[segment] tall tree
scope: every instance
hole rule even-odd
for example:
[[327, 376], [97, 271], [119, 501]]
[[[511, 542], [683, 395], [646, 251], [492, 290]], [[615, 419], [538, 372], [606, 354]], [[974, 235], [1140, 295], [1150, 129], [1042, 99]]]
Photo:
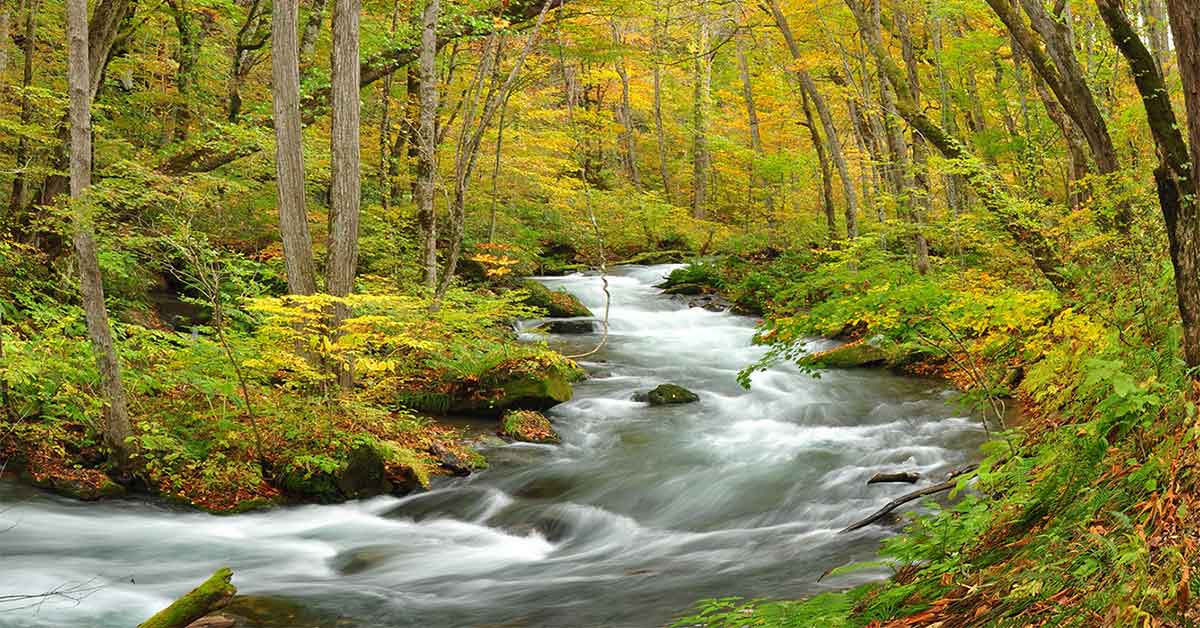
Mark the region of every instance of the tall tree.
[[118, 465], [122, 467], [128, 464], [132, 448], [126, 441], [132, 434], [119, 362], [114, 345], [106, 308], [104, 292], [87, 191], [91, 184], [92, 150], [90, 105], [92, 92], [89, 63], [87, 0], [68, 0], [68, 87], [70, 103], [71, 142], [70, 159], [70, 185], [73, 209], [74, 243], [78, 258], [81, 294], [89, 336], [96, 359], [107, 402], [103, 432], [106, 445], [110, 448]]
[[692, 213], [694, 218], [706, 219], [707, 215], [710, 156], [708, 144], [708, 118], [711, 105], [712, 52], [710, 48], [710, 29], [704, 7], [700, 7], [697, 18], [697, 33], [693, 58], [693, 107], [692, 128], [693, 192]]
[[616, 19], [612, 19], [610, 23], [614, 44], [619, 50], [618, 55], [614, 62], [614, 68], [619, 78], [622, 90], [620, 104], [618, 108], [619, 118], [623, 128], [622, 140], [623, 154], [623, 161], [630, 180], [638, 191], [642, 190], [637, 160], [636, 135], [630, 98], [630, 79], [625, 59], [625, 48], [624, 34]]
[[[36, 42], [36, 33], [37, 19], [40, 0], [27, 0], [23, 36], [23, 73], [19, 115], [22, 126], [30, 125], [33, 111], [30, 90], [33, 79], [33, 67]], [[28, 141], [24, 132], [19, 137], [14, 155], [17, 168], [13, 181], [10, 206], [14, 213], [24, 208], [28, 181], [25, 169], [28, 158]]]
[[[745, 33], [740, 26], [738, 31], [735, 35], [736, 54], [742, 91], [743, 101], [745, 106], [753, 156], [750, 162], [749, 173], [749, 187], [751, 199], [755, 198], [757, 189], [768, 187], [758, 173], [755, 160], [765, 157], [765, 152], [761, 134], [759, 117], [754, 97], [754, 92], [750, 69], [749, 58]], [[774, 205], [772, 194], [769, 189], [765, 189], [765, 202], [769, 216], [773, 213]]]
[[178, 101], [174, 105], [174, 134], [177, 141], [187, 137], [194, 116], [192, 108], [196, 97], [195, 91], [199, 80], [199, 57], [207, 26], [204, 22], [206, 13], [195, 11], [187, 0], [167, 0], [167, 6], [175, 23], [178, 36], [178, 44], [175, 57], [177, 68], [175, 75]]
[[[326, 272], [326, 292], [336, 297], [346, 297], [352, 290], [357, 266], [361, 194], [360, 100], [359, 95], [359, 28], [361, 0], [335, 0], [333, 12], [333, 43], [331, 55], [332, 107], [331, 144], [331, 213]], [[342, 369], [338, 378], [345, 389], [353, 385], [349, 369]], [[336, 306], [334, 327], [349, 313], [344, 306]]]
[[312, 246], [307, 217], [302, 129], [300, 113], [299, 61], [297, 36], [298, 0], [275, 0], [272, 21], [272, 77], [273, 119], [276, 141], [277, 201], [289, 293], [308, 295], [316, 292]]
[[837, 129], [826, 101], [817, 89], [816, 84], [811, 75], [804, 66], [800, 49], [787, 20], [780, 8], [777, 0], [767, 0], [768, 6], [777, 26], [785, 40], [794, 62], [798, 79], [802, 88], [812, 102], [820, 119], [829, 149], [829, 157], [838, 171], [845, 203], [846, 203], [845, 216], [848, 237], [852, 239], [857, 236], [857, 203], [853, 180], [850, 174], [843, 152]]
[[653, 83], [653, 103], [658, 160], [664, 195], [667, 201], [671, 203], [672, 195], [672, 186], [669, 168], [666, 135], [663, 118], [662, 93], [662, 50], [665, 45], [667, 22], [669, 14], [669, 7], [660, 7], [656, 1], [655, 10], [656, 15], [654, 20], [651, 59]]
[[439, 98], [438, 77], [436, 66], [437, 42], [437, 25], [440, 13], [440, 0], [427, 0], [422, 14], [422, 31], [419, 61], [419, 107], [416, 145], [418, 149], [415, 191], [418, 223], [421, 235], [421, 264], [424, 270], [424, 285], [432, 293], [437, 289], [437, 226], [434, 202], [436, 169], [437, 132], [436, 125]]

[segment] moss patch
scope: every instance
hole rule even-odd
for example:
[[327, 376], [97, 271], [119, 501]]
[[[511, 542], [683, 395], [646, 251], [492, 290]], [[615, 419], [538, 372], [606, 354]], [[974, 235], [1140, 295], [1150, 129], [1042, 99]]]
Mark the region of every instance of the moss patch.
[[498, 434], [519, 441], [537, 443], [557, 443], [560, 439], [547, 418], [539, 412], [530, 410], [514, 410], [506, 413], [502, 418]]

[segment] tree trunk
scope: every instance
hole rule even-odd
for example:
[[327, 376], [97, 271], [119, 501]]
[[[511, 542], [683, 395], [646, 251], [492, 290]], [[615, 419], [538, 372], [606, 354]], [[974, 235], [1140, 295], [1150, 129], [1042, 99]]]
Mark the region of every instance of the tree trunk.
[[[33, 60], [36, 43], [36, 26], [40, 0], [28, 0], [25, 16], [23, 58], [23, 75], [20, 102], [20, 120], [22, 127], [27, 127], [32, 121], [32, 103], [29, 95], [33, 76]], [[25, 134], [21, 132], [14, 155], [16, 167], [11, 196], [10, 207], [14, 214], [21, 211], [25, 205], [27, 182], [25, 168], [28, 157], [28, 144]]]
[[750, 134], [751, 146], [754, 156], [750, 164], [749, 173], [749, 183], [750, 197], [753, 201], [758, 196], [757, 191], [762, 189], [768, 216], [774, 213], [774, 199], [768, 184], [765, 184], [762, 177], [758, 175], [755, 160], [764, 157], [765, 151], [761, 136], [760, 123], [755, 102], [747, 49], [744, 35], [740, 31], [735, 35], [736, 53], [742, 90], [743, 99], [746, 109], [747, 121]]
[[491, 176], [491, 203], [488, 230], [488, 244], [495, 242], [499, 198], [498, 185], [498, 179], [501, 168], [502, 158], [503, 132], [505, 128], [508, 98], [501, 105], [497, 127], [497, 135], [495, 147], [493, 170]]
[[316, 292], [311, 238], [307, 221], [302, 132], [299, 104], [299, 64], [297, 34], [298, 0], [274, 0], [272, 23], [273, 118], [276, 138], [276, 160], [278, 204], [281, 234], [289, 292], [293, 294], [308, 295]]
[[[829, 147], [829, 157], [837, 169], [842, 185], [843, 196], [846, 203], [845, 215], [848, 238], [852, 239], [857, 236], [857, 203], [853, 181], [844, 158], [837, 130], [825, 100], [816, 88], [815, 83], [808, 71], [801, 65], [802, 59], [801, 53], [785, 16], [780, 9], [777, 0], [766, 0], [777, 26], [784, 37], [797, 68], [796, 73], [802, 88], [811, 100], [821, 121]], [[818, 149], [818, 157], [823, 153], [823, 149]], [[837, 230], [833, 229], [830, 236]]]
[[68, 87], [70, 100], [71, 139], [70, 162], [70, 184], [73, 208], [74, 242], [78, 257], [81, 293], [88, 331], [108, 405], [103, 429], [105, 443], [112, 451], [118, 467], [128, 466], [131, 448], [125, 440], [133, 435], [121, 378], [120, 364], [115, 350], [107, 313], [101, 274], [92, 223], [92, 214], [86, 194], [91, 182], [91, 158], [92, 154], [90, 106], [91, 96], [89, 61], [87, 0], [68, 0], [68, 30], [69, 48]]
[[328, 0], [312, 0], [311, 7], [305, 20], [299, 46], [301, 59], [306, 59], [312, 56], [315, 51], [316, 44], [323, 24], [325, 11]]
[[[625, 61], [623, 49], [621, 55], [614, 63], [614, 68], [618, 75], [622, 89], [621, 102], [619, 108], [619, 115], [623, 128], [622, 141], [624, 153], [623, 158], [628, 175], [636, 190], [641, 192], [641, 183], [637, 160], [636, 135], [630, 99], [630, 80]], [[611, 20], [610, 25], [615, 46], [624, 48], [624, 39], [616, 20]]]
[[[389, 74], [383, 81], [381, 88], [381, 112], [379, 131], [379, 171], [381, 203], [383, 207], [385, 215], [390, 213], [391, 201], [390, 189], [393, 157], [391, 150], [392, 145], [391, 130], [391, 108], [393, 75]], [[394, 0], [393, 4], [389, 34], [389, 38], [395, 38], [399, 20], [399, 0]]]
[[424, 270], [424, 284], [431, 294], [437, 289], [437, 228], [434, 202], [437, 146], [436, 120], [438, 107], [439, 91], [436, 63], [437, 43], [437, 23], [440, 13], [440, 0], [427, 0], [422, 17], [422, 32], [419, 65], [419, 108], [416, 145], [418, 149], [415, 191], [418, 221], [421, 234], [421, 264]]
[[655, 37], [653, 44], [654, 48], [652, 63], [654, 116], [660, 175], [662, 181], [664, 196], [668, 203], [672, 202], [672, 188], [669, 170], [668, 155], [663, 118], [661, 92], [661, 46], [663, 45], [661, 31], [665, 31], [665, 22], [657, 18], [654, 25]]
[[[916, 267], [919, 274], [924, 275], [929, 271], [928, 244], [923, 231], [923, 227], [930, 208], [930, 185], [927, 148], [923, 137], [914, 131], [911, 136], [910, 146], [912, 151], [913, 183], [909, 197], [913, 223], [916, 227], [914, 242], [916, 254]], [[909, 26], [909, 16], [904, 10], [896, 10], [895, 21], [901, 42], [902, 56], [905, 62], [908, 78], [916, 104], [920, 107], [920, 83], [915, 50]]]
[[1170, 54], [1170, 30], [1167, 11], [1166, 0], [1141, 0], [1142, 14], [1146, 28], [1149, 47], [1158, 63], [1164, 76], [1168, 73]]
[[7, 72], [8, 60], [8, 51], [11, 41], [10, 29], [11, 19], [11, 14], [8, 0], [3, 0], [0, 4], [0, 77], [4, 76]]
[[832, 174], [828, 159], [825, 153], [824, 145], [820, 136], [812, 109], [807, 90], [801, 89], [802, 105], [806, 121], [804, 125], [809, 130], [812, 143], [817, 156], [821, 178], [821, 204], [826, 223], [829, 241], [834, 242], [838, 236], [832, 188]]
[[709, 51], [709, 28], [705, 16], [700, 14], [693, 68], [693, 142], [693, 195], [692, 212], [694, 219], [707, 219], [709, 163], [710, 158], [708, 144], [708, 119], [711, 96], [711, 57]]
[[[451, 210], [449, 247], [444, 269], [438, 284], [432, 308], [436, 309], [452, 282], [463, 247], [465, 223], [465, 203], [470, 181], [477, 162], [483, 135], [510, 94], [530, 52], [535, 44], [551, 4], [550, 0], [546, 0], [535, 24], [528, 34], [526, 42], [503, 84], [497, 89], [489, 89], [482, 105], [482, 112], [476, 124], [474, 116], [474, 106], [470, 107], [464, 115], [455, 164], [455, 190]], [[482, 93], [483, 76], [491, 70], [481, 64], [477, 93]], [[502, 42], [497, 42], [491, 63], [498, 63], [501, 52]]]
[[250, 53], [261, 50], [269, 41], [269, 31], [264, 32], [268, 23], [264, 0], [240, 0], [239, 4], [246, 4], [246, 17], [235, 37], [231, 57], [231, 69], [228, 89], [227, 116], [228, 121], [236, 123], [240, 117], [242, 105], [241, 90], [242, 83], [261, 57], [256, 57]]
[[[357, 263], [361, 194], [360, 100], [359, 95], [359, 23], [361, 0], [335, 0], [333, 12], [333, 43], [331, 55], [332, 109], [331, 140], [331, 214], [326, 273], [326, 291], [332, 296], [344, 298], [352, 292]], [[353, 387], [351, 365], [338, 365], [338, 380], [344, 390]], [[340, 304], [334, 308], [333, 328], [337, 327], [350, 311]]]
[[187, 136], [194, 116], [191, 103], [196, 99], [195, 91], [198, 81], [198, 62], [205, 31], [204, 25], [197, 23], [197, 16], [186, 0], [168, 0], [167, 5], [175, 23], [178, 35], [178, 45], [175, 58], [177, 64], [176, 83], [178, 102], [174, 103], [174, 135], [176, 140], [184, 140]]
[[[941, 109], [941, 119], [943, 127], [951, 134], [957, 134], [958, 130], [950, 96], [950, 88], [943, 60], [942, 22], [940, 18], [935, 18], [931, 31], [931, 37], [933, 48], [933, 59], [938, 78], [939, 88], [939, 102]], [[961, 176], [953, 173], [944, 175], [943, 182], [945, 190], [947, 207], [952, 216], [961, 215], [963, 208], [961, 186]]]

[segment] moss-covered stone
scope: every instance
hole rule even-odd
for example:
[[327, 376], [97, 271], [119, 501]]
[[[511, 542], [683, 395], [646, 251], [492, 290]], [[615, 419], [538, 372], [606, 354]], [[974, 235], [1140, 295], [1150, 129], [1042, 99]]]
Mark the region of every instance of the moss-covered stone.
[[535, 443], [559, 443], [559, 437], [546, 417], [539, 412], [530, 410], [513, 410], [505, 413], [501, 420], [501, 424], [498, 430], [499, 435], [519, 441]]
[[691, 255], [688, 252], [680, 250], [664, 250], [660, 251], [648, 251], [636, 254], [629, 258], [618, 262], [613, 265], [652, 265], [676, 263], [681, 263]]
[[881, 348], [866, 340], [860, 340], [855, 342], [845, 344], [835, 348], [806, 356], [799, 361], [801, 365], [845, 369], [884, 365], [888, 361], [888, 356]]
[[574, 296], [564, 291], [553, 291], [536, 281], [527, 279], [520, 282], [519, 287], [529, 295], [522, 301], [526, 304], [545, 310], [550, 318], [563, 318], [592, 317], [593, 313]]
[[633, 400], [648, 403], [653, 406], [680, 404], [690, 403], [699, 401], [699, 396], [692, 392], [680, 386], [670, 383], [661, 385], [649, 391], [634, 393]]
[[335, 471], [291, 469], [284, 473], [280, 481], [281, 488], [291, 496], [308, 501], [328, 503], [388, 493], [392, 488], [386, 478], [383, 456], [371, 446], [362, 445], [345, 454], [343, 464]]
[[583, 371], [572, 363], [563, 360], [551, 361], [536, 358], [519, 362], [504, 364], [480, 377], [480, 388], [473, 394], [455, 397], [451, 401], [447, 413], [494, 417], [499, 417], [508, 409], [544, 410], [570, 400], [573, 395], [572, 383], [583, 378]]
[[227, 566], [219, 569], [203, 583], [144, 622], [139, 624], [138, 628], [182, 628], [205, 615], [227, 606], [238, 590], [231, 584], [232, 572]]

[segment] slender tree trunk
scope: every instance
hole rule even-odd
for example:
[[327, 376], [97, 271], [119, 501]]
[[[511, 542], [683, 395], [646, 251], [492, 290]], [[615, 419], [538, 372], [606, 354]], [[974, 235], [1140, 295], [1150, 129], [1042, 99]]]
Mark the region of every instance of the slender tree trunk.
[[[24, 29], [23, 66], [22, 87], [20, 101], [20, 121], [23, 127], [29, 126], [32, 119], [32, 105], [29, 93], [33, 77], [33, 63], [36, 40], [36, 27], [40, 0], [27, 0]], [[16, 166], [16, 173], [14, 177], [10, 205], [13, 214], [19, 212], [24, 208], [27, 188], [27, 179], [25, 171], [29, 157], [28, 152], [28, 142], [23, 132], [19, 138], [14, 155]]]
[[106, 309], [104, 293], [87, 194], [91, 181], [91, 120], [90, 111], [91, 95], [89, 61], [87, 0], [67, 0], [69, 53], [68, 82], [71, 126], [70, 183], [74, 217], [74, 242], [78, 257], [81, 292], [89, 336], [96, 358], [108, 406], [103, 430], [105, 443], [112, 451], [118, 467], [126, 467], [129, 462], [131, 447], [126, 441], [133, 434], [121, 378], [121, 369], [114, 345]]
[[491, 203], [488, 230], [488, 243], [495, 242], [499, 198], [498, 187], [498, 181], [502, 160], [503, 133], [505, 128], [508, 98], [501, 105], [497, 127], [497, 133], [493, 169], [491, 176]]
[[[857, 236], [857, 202], [853, 181], [844, 157], [837, 130], [825, 100], [816, 87], [815, 82], [805, 68], [800, 65], [802, 58], [800, 50], [785, 16], [780, 9], [777, 0], [767, 0], [772, 15], [787, 44], [797, 68], [796, 72], [802, 88], [811, 100], [821, 121], [829, 147], [829, 158], [837, 169], [842, 185], [842, 191], [846, 204], [845, 215], [848, 238], [852, 239]], [[818, 149], [818, 155], [824, 153], [823, 149]]]
[[[503, 84], [498, 89], [490, 88], [482, 104], [482, 113], [475, 123], [474, 106], [470, 107], [464, 115], [455, 164], [455, 190], [451, 210], [449, 247], [444, 268], [436, 290], [433, 306], [435, 310], [451, 285], [463, 246], [465, 223], [465, 203], [470, 181], [477, 162], [483, 135], [510, 94], [537, 39], [552, 1], [545, 0], [534, 26], [526, 36], [527, 40]], [[476, 93], [482, 93], [483, 78], [491, 70], [482, 65], [477, 80], [479, 86]], [[498, 63], [503, 42], [497, 42], [491, 63]]]
[[838, 236], [832, 186], [832, 173], [817, 126], [807, 90], [801, 89], [802, 106], [805, 116], [805, 126], [809, 130], [812, 143], [817, 155], [821, 178], [821, 197], [823, 214], [825, 218], [829, 241], [834, 242]]
[[[332, 110], [331, 139], [331, 224], [326, 272], [326, 291], [332, 296], [344, 298], [352, 292], [357, 264], [361, 193], [360, 101], [359, 28], [361, 0], [335, 0], [333, 12], [333, 43], [331, 55]], [[351, 365], [338, 365], [338, 378], [342, 388], [347, 390], [353, 387]], [[334, 308], [334, 329], [348, 315], [349, 309], [342, 304]]]
[[305, 20], [299, 46], [301, 59], [308, 59], [314, 54], [317, 41], [321, 31], [324, 20], [325, 10], [329, 0], [312, 0], [310, 9]]
[[653, 89], [653, 103], [659, 167], [665, 199], [668, 203], [672, 203], [672, 186], [669, 170], [668, 155], [663, 118], [663, 113], [661, 93], [661, 81], [662, 65], [660, 57], [663, 37], [660, 31], [665, 31], [665, 17], [662, 21], [656, 18], [654, 26], [655, 36], [653, 44], [654, 49], [652, 63]]
[[[950, 88], [943, 61], [942, 18], [935, 18], [931, 26], [931, 42], [933, 46], [933, 59], [938, 79], [939, 89], [939, 103], [941, 110], [941, 121], [944, 128], [953, 135], [957, 135], [958, 130], [950, 96]], [[963, 210], [961, 182], [961, 176], [952, 173], [944, 175], [943, 182], [945, 190], [947, 208], [953, 216], [959, 216]]]
[[[640, 192], [642, 188], [637, 160], [636, 134], [630, 99], [630, 80], [624, 56], [624, 50], [614, 62], [614, 68], [620, 80], [622, 89], [621, 100], [619, 108], [620, 120], [623, 127], [622, 141], [624, 154], [623, 159], [628, 175], [636, 190]], [[624, 37], [615, 19], [610, 24], [615, 45], [624, 48]]]
[[1170, 54], [1170, 28], [1168, 18], [1166, 0], [1141, 0], [1143, 20], [1146, 26], [1148, 43], [1151, 51], [1157, 61], [1164, 76], [1168, 73]]
[[437, 42], [437, 24], [440, 13], [440, 0], [427, 0], [422, 17], [422, 32], [419, 62], [419, 109], [417, 131], [417, 171], [415, 191], [418, 221], [421, 234], [421, 264], [424, 270], [424, 284], [431, 294], [437, 290], [437, 228], [434, 202], [437, 140], [436, 123], [439, 95], [438, 78], [436, 64]]
[[195, 92], [198, 82], [198, 63], [205, 30], [203, 25], [197, 23], [197, 15], [186, 0], [168, 0], [167, 4], [176, 26], [178, 37], [178, 44], [175, 57], [178, 68], [176, 74], [176, 85], [179, 101], [173, 105], [174, 135], [176, 140], [183, 140], [188, 134], [194, 116], [191, 103], [196, 100]]
[[[755, 160], [765, 156], [765, 151], [761, 135], [760, 123], [755, 102], [747, 49], [744, 35], [740, 31], [735, 35], [736, 53], [742, 89], [743, 100], [745, 105], [752, 149]], [[750, 196], [752, 200], [757, 198], [757, 191], [761, 189], [764, 194], [764, 200], [769, 215], [773, 214], [774, 208], [774, 200], [768, 185], [764, 184], [762, 177], [758, 175], [755, 163], [752, 159], [749, 170], [749, 184]]]
[[268, 17], [265, 0], [240, 0], [239, 4], [246, 6], [246, 17], [235, 37], [231, 57], [231, 69], [228, 90], [227, 117], [229, 122], [237, 122], [240, 116], [242, 106], [241, 87], [247, 75], [257, 63], [259, 58], [251, 54], [262, 49], [269, 42]]
[[278, 204], [281, 234], [289, 292], [293, 294], [308, 295], [316, 292], [311, 238], [307, 221], [302, 132], [299, 104], [299, 64], [297, 34], [298, 0], [275, 0], [272, 18], [273, 117], [276, 140], [276, 160]]
[[709, 26], [704, 15], [700, 15], [693, 67], [693, 112], [692, 145], [693, 151], [693, 194], [692, 213], [694, 218], [703, 220], [707, 218], [709, 164], [710, 158], [708, 144], [708, 119], [711, 97], [711, 58], [709, 50]]
[[[390, 213], [391, 200], [390, 189], [391, 183], [393, 155], [391, 151], [392, 142], [391, 133], [391, 108], [393, 75], [390, 74], [384, 78], [381, 90], [381, 115], [379, 131], [379, 175], [381, 187], [380, 192], [382, 204], [385, 214]], [[389, 34], [390, 39], [395, 39], [398, 26], [400, 5], [399, 0], [394, 0], [393, 4]]]
[[2, 0], [0, 3], [0, 77], [2, 77], [7, 73], [8, 61], [8, 52], [11, 41], [10, 29], [11, 19], [11, 14], [9, 0]]
[[[923, 227], [930, 208], [930, 190], [928, 154], [924, 139], [918, 132], [912, 132], [911, 139], [913, 174], [913, 184], [910, 194], [910, 206], [912, 214], [912, 220], [916, 226], [914, 241], [916, 253], [916, 267], [919, 273], [923, 275], [929, 271], [928, 244], [923, 231]], [[915, 51], [909, 26], [909, 16], [904, 10], [898, 10], [895, 14], [895, 21], [901, 41], [902, 55], [906, 66], [909, 84], [920, 107], [920, 83]]]

